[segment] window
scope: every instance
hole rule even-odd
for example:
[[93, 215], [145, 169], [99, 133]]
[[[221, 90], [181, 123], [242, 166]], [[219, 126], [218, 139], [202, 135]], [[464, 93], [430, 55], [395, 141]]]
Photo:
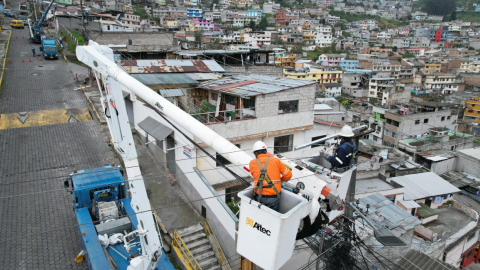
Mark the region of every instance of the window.
[[218, 94], [216, 93], [211, 93], [211, 99], [216, 101], [218, 97]]
[[451, 118], [451, 116], [447, 116], [447, 120], [450, 120]]
[[424, 119], [424, 123], [428, 123], [429, 119]]
[[299, 102], [298, 100], [294, 100], [292, 101], [283, 101], [279, 102], [279, 112], [280, 114], [285, 113], [289, 113], [298, 112], [298, 106]]
[[282, 136], [276, 137], [274, 139], [274, 154], [282, 153], [292, 151], [293, 145], [293, 134], [291, 135]]
[[234, 96], [229, 95], [225, 95], [225, 101], [227, 104], [236, 105], [236, 97]]
[[[216, 167], [221, 167], [220, 162], [219, 164], [220, 161], [223, 165], [227, 165], [232, 163], [226, 159], [221, 155], [218, 153], [216, 153], [216, 158], [219, 162], [216, 162]], [[236, 144], [234, 145], [238, 147], [239, 148], [240, 148], [240, 144]]]
[[441, 121], [445, 121], [445, 116], [443, 116], [442, 118], [441, 116]]
[[[312, 142], [320, 139], [326, 137], [326, 135], [322, 135], [320, 136], [312, 137]], [[319, 143], [317, 144], [311, 145], [311, 148], [318, 147], [324, 144], [320, 143]]]
[[415, 120], [415, 125], [416, 125], [420, 124], [420, 120]]
[[475, 233], [472, 233], [469, 237], [468, 235], [467, 242], [468, 242], [474, 239], [476, 235], [476, 231]]
[[255, 107], [255, 103], [256, 99], [255, 97], [251, 97], [250, 99], [244, 99], [244, 108], [253, 108]]

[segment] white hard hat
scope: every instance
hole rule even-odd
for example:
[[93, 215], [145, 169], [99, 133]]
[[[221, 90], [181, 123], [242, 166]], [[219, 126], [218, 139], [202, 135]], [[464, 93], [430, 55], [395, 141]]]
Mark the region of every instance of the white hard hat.
[[352, 133], [352, 128], [350, 126], [346, 125], [341, 129], [341, 130], [339, 134], [343, 137], [353, 137], [354, 135], [353, 131]]
[[253, 152], [264, 149], [267, 150], [267, 147], [265, 143], [261, 141], [257, 141], [253, 146], [252, 152], [253, 150]]

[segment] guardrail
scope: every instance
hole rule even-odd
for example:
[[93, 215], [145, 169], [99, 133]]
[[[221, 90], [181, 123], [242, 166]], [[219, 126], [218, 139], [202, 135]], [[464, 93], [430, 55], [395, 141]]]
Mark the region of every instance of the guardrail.
[[172, 246], [175, 250], [180, 259], [187, 269], [188, 270], [201, 270], [201, 268], [198, 263], [194, 258], [193, 256], [186, 245], [183, 241], [180, 236], [176, 230], [173, 230], [173, 233]]
[[229, 264], [227, 258], [222, 250], [218, 241], [207, 219], [206, 221], [205, 228], [205, 232], [209, 237], [215, 248], [215, 250], [218, 256], [219, 263], [223, 266], [223, 270], [232, 270], [232, 269]]

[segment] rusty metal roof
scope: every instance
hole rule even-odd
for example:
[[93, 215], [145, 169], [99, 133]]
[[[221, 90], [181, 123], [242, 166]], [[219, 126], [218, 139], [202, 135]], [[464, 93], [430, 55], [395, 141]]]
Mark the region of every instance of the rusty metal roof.
[[246, 75], [227, 77], [218, 80], [201, 83], [198, 87], [204, 89], [217, 91], [240, 97], [247, 97], [256, 96], [264, 94], [268, 94], [290, 89], [315, 84], [315, 81], [299, 80], [266, 75], [249, 74], [251, 75]]
[[188, 73], [211, 72], [226, 72], [216, 61], [212, 60], [123, 60], [118, 62], [127, 72], [131, 74], [152, 73]]
[[199, 83], [185, 74], [180, 73], [178, 74], [131, 74], [132, 77], [144, 84], [148, 86], [157, 85], [174, 85], [195, 84]]

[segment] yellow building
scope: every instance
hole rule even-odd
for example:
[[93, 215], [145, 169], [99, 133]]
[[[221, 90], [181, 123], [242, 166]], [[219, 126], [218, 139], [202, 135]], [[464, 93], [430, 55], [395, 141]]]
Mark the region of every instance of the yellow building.
[[163, 24], [164, 28], [177, 28], [178, 26], [177, 19], [174, 17], [168, 17], [163, 20]]
[[463, 120], [467, 122], [469, 121], [467, 120], [473, 120], [474, 123], [480, 123], [480, 97], [474, 97], [470, 100], [465, 101], [466, 106]]
[[308, 69], [293, 69], [285, 68], [283, 72], [285, 78], [297, 79], [315, 81], [319, 83], [338, 83], [342, 76], [343, 71], [325, 69], [323, 68], [313, 68]]
[[243, 6], [247, 5], [248, 1], [246, 0], [230, 0], [230, 4], [236, 6], [234, 5], [239, 6]]
[[304, 44], [312, 45], [315, 44], [315, 34], [303, 34], [303, 38]]
[[295, 65], [296, 59], [295, 54], [290, 54], [286, 55], [278, 55], [275, 59], [275, 65], [279, 66], [290, 67], [295, 67]]
[[428, 63], [427, 65], [426, 63], [423, 72], [423, 73], [427, 75], [435, 73], [441, 72], [441, 64], [439, 63]]

